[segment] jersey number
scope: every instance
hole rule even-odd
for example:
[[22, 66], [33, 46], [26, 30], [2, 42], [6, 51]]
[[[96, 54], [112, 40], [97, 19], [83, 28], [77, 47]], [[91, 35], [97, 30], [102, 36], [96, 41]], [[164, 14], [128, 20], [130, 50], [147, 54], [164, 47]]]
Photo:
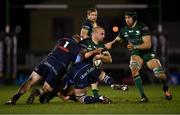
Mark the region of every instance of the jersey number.
[[57, 47], [66, 52], [69, 52], [69, 49], [67, 47], [69, 43], [67, 40], [63, 46], [60, 45]]
[[66, 48], [69, 43], [70, 42], [66, 41], [63, 47]]

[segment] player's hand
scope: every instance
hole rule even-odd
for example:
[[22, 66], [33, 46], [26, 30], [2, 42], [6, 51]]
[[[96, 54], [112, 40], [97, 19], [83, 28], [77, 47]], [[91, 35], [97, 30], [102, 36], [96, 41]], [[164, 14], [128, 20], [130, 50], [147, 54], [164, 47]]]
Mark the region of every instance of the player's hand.
[[121, 38], [118, 36], [117, 36], [114, 41], [114, 42], [117, 41], [121, 41]]
[[127, 46], [128, 50], [133, 50], [134, 48], [134, 47], [132, 43], [128, 43]]
[[98, 48], [94, 50], [93, 49], [93, 54], [97, 54], [101, 53], [102, 49], [103, 48]]
[[103, 55], [101, 54], [97, 54], [96, 56], [95, 54], [95, 59], [102, 59]]

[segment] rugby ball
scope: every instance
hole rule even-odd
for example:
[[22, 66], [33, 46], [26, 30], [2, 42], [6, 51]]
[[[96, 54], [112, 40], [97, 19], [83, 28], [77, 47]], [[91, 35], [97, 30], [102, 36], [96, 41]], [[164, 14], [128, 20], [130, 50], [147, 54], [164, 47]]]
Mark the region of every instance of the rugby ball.
[[93, 65], [96, 67], [100, 67], [102, 64], [102, 60], [98, 59], [95, 59], [94, 57], [93, 61]]

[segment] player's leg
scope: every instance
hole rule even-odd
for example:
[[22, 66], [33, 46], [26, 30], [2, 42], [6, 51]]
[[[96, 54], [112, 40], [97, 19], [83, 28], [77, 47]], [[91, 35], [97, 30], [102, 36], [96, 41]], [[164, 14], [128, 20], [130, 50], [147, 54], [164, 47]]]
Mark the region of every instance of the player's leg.
[[45, 76], [46, 76], [46, 77], [43, 87], [40, 89], [36, 89], [33, 91], [32, 89], [32, 92], [30, 96], [27, 101], [27, 104], [29, 104], [33, 103], [33, 101], [36, 96], [40, 96], [41, 98], [44, 97], [44, 98], [51, 92], [53, 94], [57, 93], [56, 90], [58, 86], [58, 83], [63, 75], [65, 74], [66, 68], [60, 63], [58, 63], [58, 61], [54, 59], [52, 60], [48, 60], [50, 61], [46, 63], [49, 63], [47, 64], [51, 66], [47, 72]]
[[74, 86], [70, 85], [69, 85], [64, 89], [59, 90], [57, 94], [59, 98], [63, 100], [64, 101], [71, 100], [77, 102], [77, 101], [74, 91]]
[[72, 72], [70, 76], [71, 76], [71, 81], [73, 81], [74, 87], [74, 91], [76, 98], [80, 103], [89, 104], [98, 102], [107, 103], [111, 103], [110, 99], [109, 99], [104, 96], [89, 96], [85, 95], [87, 94], [87, 87], [92, 83], [96, 83], [99, 79], [99, 73], [96, 78], [92, 79], [91, 76], [92, 78], [92, 71], [96, 70], [95, 69], [95, 68], [88, 64], [89, 65], [84, 65], [80, 67], [82, 68], [78, 70], [80, 71], [76, 71]]
[[47, 95], [48, 93], [53, 91], [53, 88], [49, 85], [50, 84], [45, 81], [42, 88], [39, 89], [35, 88], [33, 89], [29, 97], [30, 98], [28, 98], [26, 103], [28, 104], [32, 104], [36, 96], [38, 96]]
[[98, 97], [99, 96], [98, 83], [99, 82], [96, 82], [92, 84], [91, 85], [93, 96]]
[[116, 84], [113, 78], [108, 75], [103, 71], [102, 71], [99, 76], [99, 80], [108, 85], [113, 89], [116, 90], [120, 90], [127, 91], [128, 90], [128, 86], [124, 84]]
[[58, 83], [63, 75], [64, 75], [65, 71], [65, 69], [63, 65], [61, 67], [61, 64], [56, 63], [52, 62], [51, 65], [52, 66], [48, 72], [46, 76], [47, 76], [44, 83], [42, 88], [40, 89], [36, 89], [32, 90], [31, 94], [28, 99], [27, 102], [27, 104], [32, 104], [36, 96], [40, 96], [40, 101], [41, 103], [41, 98], [46, 98], [46, 96], [50, 94], [50, 93], [54, 95], [55, 94], [57, 93], [56, 90], [58, 86]]
[[[42, 88], [38, 89], [34, 88], [31, 93], [29, 97], [30, 98], [28, 98], [26, 103], [28, 104], [32, 104], [36, 96], [46, 96], [48, 93], [53, 91], [53, 89], [55, 89], [57, 85], [57, 83], [59, 79], [58, 77], [59, 77], [57, 72], [54, 72], [57, 70], [49, 68], [48, 73], [45, 75], [47, 76], [44, 83]], [[53, 68], [55, 68], [54, 65]]]
[[74, 84], [70, 79], [68, 76], [69, 75], [65, 76], [65, 79], [61, 81], [61, 85], [62, 84], [60, 88], [61, 90], [60, 91], [64, 94], [62, 95], [69, 96], [69, 100], [71, 100], [77, 102], [77, 101], [74, 91]]
[[84, 89], [74, 89], [75, 94], [77, 99], [80, 103], [87, 104], [97, 103], [100, 102], [106, 104], [111, 104], [112, 102], [110, 99], [104, 96], [100, 96], [96, 97], [92, 96], [88, 96], [86, 95], [87, 91], [87, 88], [82, 88]]
[[131, 72], [135, 85], [138, 89], [139, 93], [141, 94], [141, 98], [140, 102], [148, 102], [149, 101], [144, 92], [144, 88], [143, 87], [142, 82], [139, 72], [140, 68], [141, 69], [143, 62], [143, 61], [140, 57], [136, 55], [132, 55], [130, 59], [130, 65], [129, 65]]
[[147, 66], [153, 71], [155, 76], [161, 81], [163, 85], [163, 89], [165, 96], [165, 97], [167, 100], [171, 100], [172, 99], [172, 95], [169, 89], [168, 85], [166, 81], [166, 76], [164, 71], [161, 65], [159, 60], [157, 59], [151, 59], [151, 60], [147, 62]]
[[40, 103], [49, 103], [54, 97], [58, 96], [56, 91], [54, 91], [41, 95], [39, 95], [39, 99]]
[[94, 81], [98, 81], [92, 84], [91, 85], [92, 90], [94, 98], [95, 97], [96, 97], [100, 96], [98, 92], [99, 91], [98, 88], [98, 82], [99, 80], [103, 82], [108, 85], [112, 85], [114, 82], [114, 80], [110, 77], [108, 75], [106, 76], [104, 71], [100, 69], [94, 68], [93, 69], [92, 73], [91, 71], [91, 76], [94, 77], [92, 78], [96, 80]]
[[77, 101], [77, 99], [75, 97], [73, 84], [68, 77], [69, 74], [66, 74], [60, 81], [58, 84], [58, 86], [55, 90], [54, 92], [54, 90], [46, 95], [42, 95], [39, 97], [40, 103], [49, 103], [50, 99], [51, 100], [56, 96], [57, 96], [61, 99], [65, 101], [70, 100]]
[[28, 91], [31, 87], [41, 80], [41, 76], [37, 73], [34, 71], [33, 71], [30, 76], [28, 80], [23, 83], [20, 87], [17, 93], [14, 95], [13, 96], [11, 99], [6, 102], [6, 104], [10, 104], [15, 105], [16, 102], [21, 96], [22, 95]]
[[[54, 90], [50, 92], [43, 95], [40, 95], [40, 103], [49, 103], [50, 99], [51, 100], [56, 96], [57, 96], [64, 101], [72, 100], [73, 101], [77, 102], [77, 101], [74, 91], [74, 86], [73, 86], [69, 84], [68, 84], [64, 87], [60, 87], [60, 89], [57, 89], [55, 92]], [[59, 83], [62, 85], [61, 83], [63, 82]]]

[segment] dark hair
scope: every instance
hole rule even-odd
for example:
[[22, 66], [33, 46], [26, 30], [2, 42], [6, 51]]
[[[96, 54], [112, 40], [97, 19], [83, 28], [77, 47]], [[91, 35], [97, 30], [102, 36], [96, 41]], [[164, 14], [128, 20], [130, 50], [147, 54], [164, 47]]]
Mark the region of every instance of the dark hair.
[[91, 8], [87, 10], [87, 15], [88, 15], [93, 12], [97, 12], [97, 9], [93, 8]]

